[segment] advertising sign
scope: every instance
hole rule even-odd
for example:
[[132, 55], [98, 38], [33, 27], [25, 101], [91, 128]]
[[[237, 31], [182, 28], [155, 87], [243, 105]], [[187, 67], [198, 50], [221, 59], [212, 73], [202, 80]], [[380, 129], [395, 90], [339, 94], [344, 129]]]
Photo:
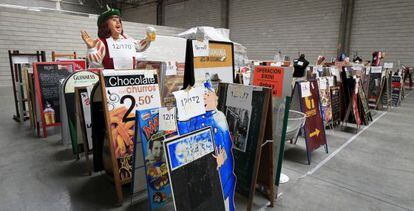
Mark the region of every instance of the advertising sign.
[[260, 86], [270, 87], [272, 90], [272, 96], [279, 97], [281, 97], [283, 93], [284, 67], [262, 66], [255, 66], [253, 76], [253, 85]]
[[[137, 127], [136, 132], [136, 139], [134, 157], [134, 168], [133, 191], [134, 194], [138, 192], [140, 184], [136, 183], [142, 183], [142, 178], [146, 178], [146, 182], [148, 197], [150, 204], [151, 210], [155, 210], [166, 207], [167, 203], [172, 202], [172, 197], [166, 161], [163, 146], [164, 139], [171, 136], [176, 135], [176, 131], [163, 131], [159, 130], [159, 111], [158, 107], [153, 109], [143, 110], [137, 111], [136, 116], [136, 123]], [[145, 174], [143, 175], [139, 174], [139, 168], [145, 168]]]
[[59, 87], [61, 79], [66, 79], [67, 76], [69, 76], [73, 69], [73, 63], [55, 62], [38, 62], [34, 64], [34, 72], [36, 95], [39, 106], [40, 113], [42, 122], [43, 132], [43, 136], [46, 137], [47, 136], [46, 127], [60, 125], [61, 120], [59, 110]]
[[223, 197], [223, 192], [216, 160], [213, 156], [215, 155], [215, 146], [210, 127], [182, 136], [163, 141], [164, 145], [171, 187], [173, 195], [175, 210], [186, 211], [203, 211], [208, 210], [221, 211], [225, 211], [226, 209]]
[[72, 149], [74, 154], [79, 153], [82, 148], [79, 148], [78, 144], [82, 144], [83, 143], [78, 143], [77, 136], [76, 114], [75, 109], [76, 109], [75, 100], [75, 87], [86, 87], [94, 85], [100, 79], [96, 73], [88, 71], [78, 71], [71, 74], [64, 82], [64, 90], [66, 110], [68, 119], [67, 119], [69, 127], [70, 135], [72, 143]]
[[114, 174], [115, 185], [118, 196], [118, 200], [122, 202], [122, 193], [121, 184], [125, 184], [131, 181], [132, 175], [132, 156], [134, 148], [134, 139], [135, 111], [142, 110], [153, 108], [157, 108], [161, 106], [160, 97], [160, 92], [158, 84], [158, 77], [154, 70], [102, 70], [100, 77], [100, 82], [102, 90], [104, 111], [105, 112], [106, 126], [110, 142], [109, 146], [111, 154]]
[[[319, 93], [318, 84], [316, 80], [312, 80], [308, 82], [310, 83], [310, 88], [311, 96], [305, 97], [301, 97], [301, 108], [302, 112], [306, 114], [305, 129], [306, 143], [308, 151], [311, 152], [317, 149], [321, 146], [327, 144], [324, 127], [323, 120], [321, 116], [319, 100]], [[307, 82], [302, 82], [303, 84]], [[301, 83], [297, 84], [301, 85]]]
[[217, 81], [229, 83], [232, 83], [234, 79], [234, 64], [233, 57], [234, 59], [233, 47], [233, 43], [225, 42], [209, 41], [209, 45], [208, 48], [209, 52], [209, 56], [194, 57], [194, 72], [196, 81], [204, 81], [206, 78], [208, 76]]

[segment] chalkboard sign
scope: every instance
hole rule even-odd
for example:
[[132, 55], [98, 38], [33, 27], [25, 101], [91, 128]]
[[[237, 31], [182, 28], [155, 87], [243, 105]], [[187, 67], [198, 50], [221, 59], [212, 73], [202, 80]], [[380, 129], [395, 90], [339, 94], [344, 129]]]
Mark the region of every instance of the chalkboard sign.
[[334, 123], [339, 123], [341, 120], [341, 112], [340, 97], [339, 86], [335, 86], [330, 88], [331, 94], [331, 99], [332, 115], [332, 119]]
[[[232, 84], [221, 84], [219, 86], [219, 100], [218, 109], [225, 113], [233, 143], [233, 152], [235, 164], [235, 173], [237, 178], [236, 191], [242, 195], [249, 198], [254, 196], [254, 190], [256, 186], [258, 169], [260, 165], [261, 146], [264, 141], [264, 135], [266, 127], [266, 118], [268, 114], [269, 103], [271, 94], [271, 90], [269, 88], [253, 86], [248, 86]], [[272, 154], [265, 156], [275, 156]], [[273, 168], [272, 165], [267, 168]]]
[[87, 71], [77, 71], [68, 76], [64, 83], [65, 102], [69, 128], [70, 132], [73, 153], [76, 154], [83, 151], [82, 143], [78, 143], [77, 136], [77, 130], [75, 110], [75, 87], [85, 87], [93, 85], [100, 79], [97, 74], [93, 72]]
[[60, 80], [65, 78], [69, 76], [73, 69], [73, 63], [63, 62], [39, 62], [34, 64], [34, 70], [35, 84], [37, 99], [39, 104], [39, 108], [41, 115], [42, 124], [43, 130], [43, 136], [47, 137], [46, 127], [60, 125], [61, 120], [59, 110], [59, 90]]
[[359, 80], [358, 93], [359, 98], [362, 105], [361, 109], [361, 113], [363, 118], [362, 119], [365, 125], [368, 125], [370, 120], [371, 122], [372, 120], [372, 118], [368, 102], [367, 100], [368, 100], [365, 93], [363, 85], [362, 80]]
[[392, 105], [394, 106], [398, 106], [400, 105], [401, 93], [402, 84], [401, 81], [401, 76], [395, 75], [393, 76], [392, 77]]
[[164, 141], [164, 150], [166, 154], [169, 175], [175, 208], [175, 210], [184, 211], [226, 211], [225, 202], [223, 198], [223, 192], [216, 160], [213, 156], [215, 152], [215, 145], [210, 127], [190, 133], [186, 135], [169, 139]]
[[382, 76], [381, 72], [379, 73], [370, 73], [369, 79], [368, 98], [370, 104], [376, 104], [378, 99], [380, 95], [381, 87], [382, 81], [381, 83]]

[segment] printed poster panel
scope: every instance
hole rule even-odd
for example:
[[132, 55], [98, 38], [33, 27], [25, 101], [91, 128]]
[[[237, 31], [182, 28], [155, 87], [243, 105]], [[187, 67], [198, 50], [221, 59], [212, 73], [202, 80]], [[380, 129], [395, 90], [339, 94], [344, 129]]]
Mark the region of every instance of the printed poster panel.
[[[311, 96], [305, 97], [301, 97], [301, 110], [305, 113], [307, 117], [305, 123], [305, 133], [307, 145], [308, 150], [312, 152], [313, 151], [323, 145], [327, 144], [324, 127], [323, 120], [320, 114], [319, 95], [318, 83], [315, 79], [310, 81], [310, 88]], [[296, 84], [301, 84], [300, 82]]]
[[82, 59], [71, 59], [63, 58], [65, 59], [58, 58], [57, 61], [64, 62], [70, 62], [74, 63], [74, 71], [85, 70], [86, 70], [86, 60]]
[[[322, 116], [324, 120], [325, 124], [329, 124], [332, 120], [332, 114], [331, 99], [331, 95], [330, 88], [328, 84], [328, 82], [326, 78], [320, 78], [319, 81], [320, 87], [321, 87], [319, 91], [320, 91], [320, 97], [322, 113]], [[325, 86], [322, 85], [325, 84]]]
[[118, 169], [113, 170], [118, 172], [121, 181], [127, 180], [131, 179], [132, 173], [132, 155], [134, 148], [133, 135], [134, 137], [135, 114], [136, 110], [141, 110], [160, 107], [160, 93], [157, 75], [154, 70], [146, 70], [142, 71], [136, 70], [132, 71], [128, 70], [103, 70], [102, 73], [101, 83], [104, 91], [103, 95], [106, 100], [107, 111], [106, 118], [111, 142], [110, 147], [114, 148], [114, 155]]
[[232, 43], [211, 41], [209, 43], [209, 56], [205, 57], [194, 57], [194, 72], [196, 81], [202, 81], [206, 80], [206, 77], [210, 77], [212, 80], [221, 82], [232, 83], [234, 78], [233, 45]]
[[[146, 180], [148, 197], [150, 204], [151, 210], [157, 210], [161, 208], [165, 208], [167, 204], [173, 201], [172, 198], [170, 183], [163, 145], [164, 139], [176, 135], [176, 131], [159, 131], [159, 109], [155, 108], [151, 109], [137, 111], [136, 117], [137, 125], [136, 134], [140, 137], [136, 137], [137, 142], [135, 144], [135, 151], [134, 156], [142, 156], [141, 158], [135, 157], [134, 168], [133, 192], [135, 193], [140, 190], [135, 188], [135, 183], [142, 182], [142, 175], [137, 174], [139, 168], [142, 168], [142, 164], [139, 160], [144, 159], [145, 176]], [[142, 150], [142, 154], [137, 152]]]
[[86, 90], [80, 92], [81, 102], [82, 109], [83, 115], [83, 119], [86, 131], [86, 135], [88, 146], [88, 150], [92, 150], [93, 146], [92, 139], [92, 124], [91, 117], [90, 100], [88, 92]]
[[204, 211], [208, 210], [221, 211], [225, 211], [226, 209], [223, 197], [223, 192], [216, 160], [213, 156], [215, 152], [215, 147], [210, 127], [186, 135], [164, 141], [164, 145], [168, 164], [168, 168], [175, 208], [175, 210], [186, 211]]
[[277, 97], [282, 97], [283, 91], [284, 69], [283, 67], [261, 66], [256, 66], [254, 67], [253, 78], [253, 85], [260, 86], [270, 87], [272, 90], [272, 96]]
[[252, 108], [252, 104], [253, 86], [246, 86], [229, 84], [227, 89], [226, 106], [226, 117], [229, 127], [230, 132], [233, 142], [233, 148], [242, 152], [246, 152], [246, 148], [248, 140], [248, 135], [250, 123]]

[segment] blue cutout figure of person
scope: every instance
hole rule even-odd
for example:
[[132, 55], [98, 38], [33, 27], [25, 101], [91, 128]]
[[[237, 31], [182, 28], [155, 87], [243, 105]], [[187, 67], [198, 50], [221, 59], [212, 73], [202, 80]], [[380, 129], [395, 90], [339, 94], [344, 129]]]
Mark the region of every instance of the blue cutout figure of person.
[[234, 201], [234, 197], [236, 182], [236, 177], [234, 173], [234, 163], [232, 151], [232, 143], [230, 133], [224, 113], [217, 109], [218, 99], [209, 79], [204, 83], [205, 91], [204, 98], [206, 110], [205, 114], [194, 117], [186, 121], [178, 121], [178, 129], [180, 136], [209, 126], [211, 127], [216, 147], [215, 157], [217, 161], [219, 173], [221, 180], [225, 203], [229, 211], [235, 211]]

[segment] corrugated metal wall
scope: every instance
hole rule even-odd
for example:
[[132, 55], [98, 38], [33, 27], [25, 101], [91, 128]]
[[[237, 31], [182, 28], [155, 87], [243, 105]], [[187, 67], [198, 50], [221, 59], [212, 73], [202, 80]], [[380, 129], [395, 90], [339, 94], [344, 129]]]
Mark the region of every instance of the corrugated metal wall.
[[165, 25], [168, 26], [187, 28], [190, 28], [196, 26], [203, 26], [222, 27], [222, 0], [189, 0], [178, 3], [168, 4], [165, 7]]
[[[27, 53], [35, 52], [37, 50], [45, 50], [47, 54], [47, 60], [51, 62], [51, 52], [56, 51], [60, 53], [68, 53], [76, 51], [80, 57], [84, 57], [86, 53], [86, 47], [80, 36], [80, 29], [87, 30], [92, 37], [97, 37], [96, 17], [88, 17], [46, 12], [40, 12], [0, 7], [0, 86], [11, 86], [11, 82], [10, 69], [8, 55], [8, 50], [19, 50], [20, 52]], [[133, 23], [124, 21], [125, 32], [136, 39], [145, 37], [145, 28], [148, 24]], [[159, 35], [174, 35], [183, 31], [183, 29], [179, 28], [160, 26], [155, 26]]]
[[395, 62], [400, 59], [402, 64], [414, 66], [414, 0], [397, 0], [389, 1], [367, 0], [356, 0], [355, 4], [351, 38], [351, 52], [357, 51], [359, 55], [361, 55], [364, 60], [370, 60], [372, 52], [377, 50], [386, 52], [386, 56], [385, 61], [390, 61]]
[[307, 60], [314, 63], [318, 55], [322, 54], [327, 58], [336, 56], [336, 48], [338, 40], [340, 15], [341, 15], [341, 0], [323, 1], [325, 0], [255, 0], [247, 1], [241, 0], [230, 0], [230, 29], [231, 39], [246, 46], [249, 58], [254, 59], [272, 59], [279, 48], [283, 52], [281, 53], [297, 59], [298, 52], [305, 53]]
[[127, 21], [143, 23], [150, 24], [157, 24], [157, 7], [156, 2], [152, 4], [144, 5], [139, 7], [126, 9], [122, 9], [122, 15], [123, 19], [127, 20]]

